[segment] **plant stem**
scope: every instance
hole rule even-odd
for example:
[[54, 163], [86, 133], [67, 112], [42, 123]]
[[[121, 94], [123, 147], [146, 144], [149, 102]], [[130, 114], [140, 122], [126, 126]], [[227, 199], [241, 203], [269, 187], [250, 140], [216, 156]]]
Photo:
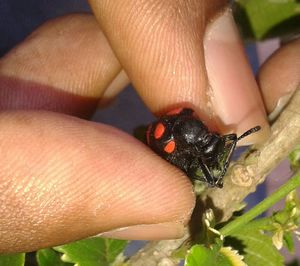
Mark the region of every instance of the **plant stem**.
[[240, 227], [246, 224], [262, 213], [264, 212], [284, 197], [291, 191], [295, 189], [299, 186], [300, 186], [300, 173], [294, 175], [290, 180], [283, 185], [276, 191], [269, 196], [243, 215], [237, 218], [220, 229], [220, 233], [225, 236], [229, 235]]

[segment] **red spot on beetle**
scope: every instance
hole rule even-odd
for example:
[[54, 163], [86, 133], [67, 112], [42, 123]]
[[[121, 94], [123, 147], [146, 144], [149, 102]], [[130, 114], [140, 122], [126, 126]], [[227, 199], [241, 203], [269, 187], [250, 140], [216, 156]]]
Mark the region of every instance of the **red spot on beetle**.
[[168, 142], [164, 148], [164, 151], [168, 153], [172, 153], [175, 149], [176, 145], [175, 146], [175, 142], [174, 140], [170, 140], [172, 141]]
[[157, 139], [161, 138], [163, 134], [165, 131], [165, 127], [162, 123], [158, 123], [155, 128], [154, 135], [155, 139]]

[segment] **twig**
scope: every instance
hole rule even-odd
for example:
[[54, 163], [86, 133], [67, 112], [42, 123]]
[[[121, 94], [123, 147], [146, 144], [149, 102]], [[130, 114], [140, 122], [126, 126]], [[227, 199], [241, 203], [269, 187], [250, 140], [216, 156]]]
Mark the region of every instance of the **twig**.
[[295, 146], [300, 143], [300, 90], [297, 90], [289, 104], [272, 126], [272, 132], [270, 138], [263, 144], [253, 146], [248, 152], [244, 153], [238, 161], [233, 164], [228, 173], [223, 190], [219, 190], [215, 189], [207, 192], [202, 198], [205, 200], [209, 197], [212, 201], [214, 208], [222, 210], [223, 214], [221, 219], [224, 221], [229, 219], [240, 203], [247, 195], [255, 191], [257, 185], [263, 182], [268, 174], [283, 160], [284, 160]]
[[[286, 158], [289, 153], [296, 145], [300, 143], [300, 90], [297, 90], [290, 102], [283, 112], [272, 126], [272, 132], [270, 137], [265, 143], [254, 146], [240, 158], [237, 162], [233, 163], [229, 170], [225, 180], [223, 189], [211, 189], [205, 192], [201, 197], [204, 202], [210, 202], [209, 206], [216, 210], [220, 210], [221, 215], [218, 218], [223, 221], [228, 220], [246, 196], [254, 191], [257, 185], [263, 182], [268, 174], [283, 160]], [[129, 259], [128, 265], [138, 266], [143, 265], [152, 266], [163, 265], [172, 266], [178, 263], [170, 258], [171, 253], [181, 245], [189, 236], [188, 230], [182, 239], [151, 242], [147, 245], [134, 256]]]
[[298, 173], [290, 179], [277, 190], [273, 193], [270, 196], [259, 203], [246, 213], [243, 215], [238, 217], [232, 221], [221, 228], [220, 233], [224, 236], [230, 235], [231, 233], [232, 232], [238, 229], [252, 220], [259, 215], [266, 211], [271, 207], [277, 202], [283, 198], [290, 192], [300, 186], [300, 173]]

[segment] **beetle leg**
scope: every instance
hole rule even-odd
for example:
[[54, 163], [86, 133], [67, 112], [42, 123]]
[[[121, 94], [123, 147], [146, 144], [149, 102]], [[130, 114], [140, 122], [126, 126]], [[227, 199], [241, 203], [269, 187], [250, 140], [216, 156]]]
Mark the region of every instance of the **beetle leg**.
[[225, 158], [222, 158], [220, 165], [222, 161], [222, 164], [224, 164], [220, 166], [222, 170], [222, 171], [215, 183], [218, 184], [220, 183], [221, 184], [223, 183], [222, 180], [225, 175], [229, 165], [231, 157], [233, 153], [236, 146], [237, 140], [237, 135], [235, 134], [227, 134], [229, 135], [224, 135], [222, 138], [224, 142], [224, 151], [225, 149], [227, 154]]
[[[212, 175], [210, 170], [206, 164], [203, 161], [201, 157], [197, 157], [194, 161], [190, 166], [189, 168], [190, 172], [194, 179], [205, 182], [209, 184], [209, 186], [213, 187], [217, 186], [215, 180], [214, 176]], [[199, 167], [201, 171], [203, 175], [204, 176], [198, 176], [200, 175], [194, 174], [195, 170], [199, 169]]]
[[203, 160], [200, 158], [198, 158], [199, 164], [200, 167], [204, 175], [206, 180], [205, 180], [210, 186], [215, 187], [216, 183], [215, 185], [215, 179], [211, 173], [210, 169], [208, 167], [204, 162], [203, 164]]
[[222, 138], [225, 142], [225, 144], [227, 140], [227, 142], [230, 141], [237, 142], [237, 135], [235, 134], [228, 134], [223, 136], [222, 137]]
[[229, 134], [224, 136], [225, 148], [228, 152], [227, 157], [225, 161], [224, 169], [225, 173], [227, 169], [232, 155], [235, 149], [237, 141], [237, 138], [236, 134]]

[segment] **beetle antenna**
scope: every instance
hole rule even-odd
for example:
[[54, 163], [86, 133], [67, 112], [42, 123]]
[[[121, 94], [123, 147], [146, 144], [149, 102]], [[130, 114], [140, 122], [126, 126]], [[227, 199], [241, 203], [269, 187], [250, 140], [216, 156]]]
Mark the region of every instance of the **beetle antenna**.
[[240, 136], [237, 138], [237, 142], [238, 141], [247, 136], [260, 130], [262, 128], [259, 126], [255, 126], [257, 127], [254, 127], [250, 129], [245, 132]]

